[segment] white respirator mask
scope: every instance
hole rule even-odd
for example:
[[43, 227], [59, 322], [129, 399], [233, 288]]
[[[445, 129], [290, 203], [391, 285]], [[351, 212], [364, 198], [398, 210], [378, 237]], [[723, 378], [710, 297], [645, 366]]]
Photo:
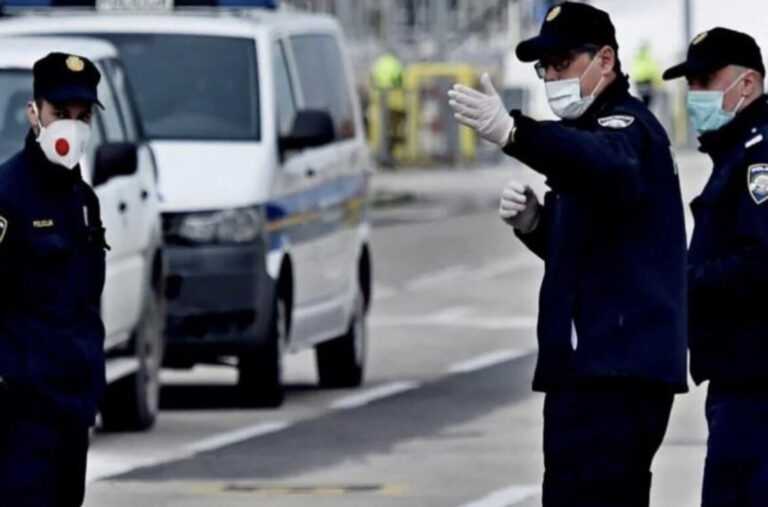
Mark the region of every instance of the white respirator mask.
[[37, 118], [39, 133], [36, 139], [47, 158], [53, 163], [71, 170], [77, 165], [85, 152], [91, 133], [91, 127], [81, 120], [62, 119], [51, 122], [46, 128], [42, 124], [37, 106], [33, 101], [33, 109]]
[[581, 81], [583, 77], [589, 70], [597, 58], [593, 58], [580, 77], [546, 82], [545, 85], [546, 93], [550, 107], [555, 115], [563, 119], [576, 119], [583, 115], [593, 103], [595, 99], [595, 94], [600, 87], [604, 79], [602, 76], [590, 95], [582, 98], [581, 91]]

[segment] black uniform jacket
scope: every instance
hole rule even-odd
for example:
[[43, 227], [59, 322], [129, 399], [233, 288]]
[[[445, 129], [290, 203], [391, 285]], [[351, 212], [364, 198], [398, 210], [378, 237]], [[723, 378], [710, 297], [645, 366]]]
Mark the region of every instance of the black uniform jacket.
[[713, 172], [702, 193], [691, 203], [695, 224], [689, 255], [690, 345], [692, 375], [697, 384], [707, 379], [720, 383], [749, 384], [757, 381], [768, 386], [768, 329], [766, 305], [768, 246], [768, 98], [763, 96], [738, 114], [734, 120], [719, 130], [700, 137], [701, 150], [709, 154], [714, 163]]
[[53, 419], [79, 424], [92, 424], [104, 386], [104, 329], [100, 313], [100, 301], [105, 278], [105, 241], [97, 196], [81, 178], [79, 167], [71, 170], [49, 162], [30, 131], [24, 149], [0, 167], [0, 373], [17, 403], [26, 403]]
[[581, 118], [571, 121], [535, 121], [513, 110], [517, 129], [505, 152], [546, 176], [550, 190], [546, 196], [539, 225], [531, 234], [519, 235], [526, 245], [545, 261], [545, 274], [541, 290], [538, 325], [539, 353], [533, 389], [546, 391], [560, 387], [596, 382], [647, 382], [678, 392], [686, 391], [686, 241], [683, 208], [677, 171], [666, 133], [647, 107], [628, 93], [628, 82], [622, 77], [610, 84]]

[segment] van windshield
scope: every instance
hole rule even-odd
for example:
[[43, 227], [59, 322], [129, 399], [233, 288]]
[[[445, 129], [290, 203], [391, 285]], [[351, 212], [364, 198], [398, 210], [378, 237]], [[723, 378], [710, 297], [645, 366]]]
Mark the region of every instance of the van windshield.
[[23, 148], [24, 138], [31, 127], [26, 114], [26, 106], [33, 94], [33, 80], [31, 70], [2, 69], [0, 73], [0, 162], [5, 161]]
[[245, 38], [172, 34], [144, 34], [107, 33], [103, 34], [87, 34], [109, 40], [116, 46], [130, 79], [146, 136], [151, 139], [206, 140], [260, 140], [259, 91], [255, 40]]

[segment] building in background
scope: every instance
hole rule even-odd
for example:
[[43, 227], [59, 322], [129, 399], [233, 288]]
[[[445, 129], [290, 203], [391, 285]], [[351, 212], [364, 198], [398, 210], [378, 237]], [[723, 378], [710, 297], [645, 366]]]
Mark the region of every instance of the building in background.
[[[365, 99], [373, 61], [388, 49], [394, 50], [406, 68], [413, 63], [470, 63], [478, 73], [488, 70], [499, 87], [508, 90], [509, 106], [520, 106], [535, 117], [552, 118], [541, 83], [531, 65], [520, 63], [514, 55], [514, 48], [519, 41], [537, 33], [547, 11], [561, 0], [280, 0], [285, 7], [329, 13], [338, 17], [352, 43], [350, 51], [361, 93]], [[644, 42], [652, 44], [655, 61], [662, 68], [679, 61], [686, 50], [691, 35], [716, 25], [726, 26], [751, 33], [764, 48], [768, 39], [762, 16], [754, 15], [765, 11], [765, 0], [739, 0], [736, 4], [713, 0], [645, 0], [641, 2], [629, 2], [625, 0], [583, 0], [609, 12], [616, 27], [620, 45], [619, 54], [627, 70]], [[688, 131], [684, 103], [685, 89], [677, 84], [663, 83], [655, 91], [654, 110], [678, 144], [694, 143]]]
[[504, 54], [519, 37], [519, 19], [516, 0], [283, 0], [283, 4], [290, 7], [331, 14], [337, 16], [345, 28], [346, 35], [352, 42], [352, 56], [359, 73], [366, 74], [372, 63], [387, 47], [393, 49], [405, 63], [445, 61], [471, 61], [490, 66], [502, 64]]

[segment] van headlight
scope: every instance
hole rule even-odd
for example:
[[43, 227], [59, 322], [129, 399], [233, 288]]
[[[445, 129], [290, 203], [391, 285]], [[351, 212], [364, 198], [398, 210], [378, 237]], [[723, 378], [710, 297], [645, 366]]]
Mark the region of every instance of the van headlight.
[[261, 237], [264, 231], [265, 220], [263, 207], [251, 207], [217, 211], [173, 214], [164, 215], [164, 230], [166, 241], [173, 243], [219, 244], [233, 243], [238, 244], [254, 242]]

